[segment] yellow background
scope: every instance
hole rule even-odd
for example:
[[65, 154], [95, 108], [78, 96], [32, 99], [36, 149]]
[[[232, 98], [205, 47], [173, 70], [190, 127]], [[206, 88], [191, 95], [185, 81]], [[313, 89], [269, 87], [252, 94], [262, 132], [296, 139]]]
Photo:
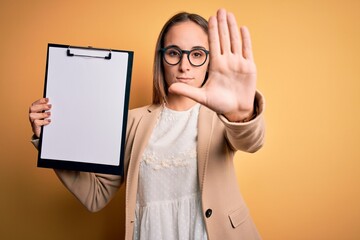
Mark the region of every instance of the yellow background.
[[259, 72], [258, 87], [266, 97], [267, 108], [265, 113], [267, 128], [266, 145], [256, 154], [237, 153], [236, 164], [240, 186], [259, 230], [265, 240], [299, 240], [314, 239], [319, 240], [360, 239], [360, 20], [360, 0], [301, 0], [295, 1], [269, 0], [237, 1], [233, 0], [133, 1], [73, 0], [52, 1], [46, 0], [0, 0], [0, 128], [1, 165], [0, 170], [0, 239], [95, 239], [121, 239], [124, 230], [123, 187], [112, 202], [100, 213], [88, 213], [74, 197], [64, 188], [50, 169], [36, 168], [37, 152], [29, 142], [31, 131], [28, 122], [28, 106], [43, 95], [47, 42], [130, 50], [135, 52], [130, 104], [132, 109], [151, 102], [152, 61], [156, 38], [164, 22], [175, 13], [182, 10], [198, 13], [207, 18], [222, 6], [235, 13], [239, 24], [248, 26], [252, 34], [254, 53]]

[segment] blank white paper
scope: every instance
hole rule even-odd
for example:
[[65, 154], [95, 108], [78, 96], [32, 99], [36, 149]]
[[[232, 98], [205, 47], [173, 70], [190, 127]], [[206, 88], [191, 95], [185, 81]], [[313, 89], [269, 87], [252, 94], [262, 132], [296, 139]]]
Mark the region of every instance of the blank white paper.
[[[67, 48], [49, 47], [48, 66], [46, 89], [46, 95], [52, 104], [51, 115], [51, 124], [43, 128], [42, 143], [40, 157], [46, 159], [112, 165], [116, 166], [120, 164], [120, 158], [126, 85], [128, 65], [128, 53], [112, 51], [112, 59], [108, 60], [101, 58], [81, 57], [75, 56], [70, 58], [66, 54]], [[110, 51], [82, 49], [73, 48], [71, 53], [90, 55], [106, 56]]]

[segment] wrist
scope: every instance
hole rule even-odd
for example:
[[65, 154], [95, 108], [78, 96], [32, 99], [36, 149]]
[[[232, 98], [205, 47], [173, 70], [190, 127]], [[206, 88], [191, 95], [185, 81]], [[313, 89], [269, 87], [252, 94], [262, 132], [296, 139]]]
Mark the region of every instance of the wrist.
[[233, 122], [242, 122], [242, 123], [251, 121], [253, 119], [257, 116], [257, 113], [254, 107], [251, 111], [244, 112], [240, 113], [226, 114], [224, 114], [224, 116], [228, 121]]
[[250, 110], [233, 113], [228, 114], [224, 114], [224, 116], [228, 121], [233, 122], [243, 123], [248, 122], [256, 118], [256, 117], [258, 113], [257, 101], [255, 100], [253, 104], [253, 106]]

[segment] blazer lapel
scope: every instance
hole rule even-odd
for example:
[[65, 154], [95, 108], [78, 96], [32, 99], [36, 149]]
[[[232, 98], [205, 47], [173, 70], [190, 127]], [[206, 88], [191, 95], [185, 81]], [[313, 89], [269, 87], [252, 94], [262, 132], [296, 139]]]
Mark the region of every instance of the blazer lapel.
[[138, 128], [134, 137], [133, 148], [131, 151], [126, 184], [126, 201], [127, 217], [127, 221], [133, 222], [134, 212], [136, 200], [137, 189], [139, 168], [139, 164], [141, 160], [141, 157], [147, 145], [157, 120], [161, 107], [151, 105], [147, 110], [139, 121]]
[[133, 149], [131, 152], [131, 157], [133, 162], [138, 160], [141, 159], [141, 155], [142, 155], [148, 143], [150, 137], [157, 121], [158, 116], [160, 112], [161, 108], [160, 106], [155, 106], [151, 105], [147, 110], [148, 112], [144, 115], [140, 121], [134, 138]]
[[209, 109], [204, 106], [201, 106], [199, 115], [198, 124], [198, 141], [197, 145], [198, 163], [198, 173], [200, 189], [201, 193], [203, 191], [203, 187], [206, 175], [206, 169], [208, 158], [210, 143], [213, 130], [213, 126], [214, 118], [215, 114]]

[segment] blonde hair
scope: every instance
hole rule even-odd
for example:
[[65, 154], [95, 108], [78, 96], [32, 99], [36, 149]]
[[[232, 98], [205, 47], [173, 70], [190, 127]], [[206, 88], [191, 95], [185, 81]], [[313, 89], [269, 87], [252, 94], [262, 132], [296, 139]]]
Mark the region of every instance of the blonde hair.
[[204, 18], [199, 15], [185, 12], [180, 12], [168, 20], [163, 27], [158, 37], [155, 50], [153, 70], [153, 98], [152, 100], [153, 104], [162, 104], [166, 101], [166, 97], [168, 93], [168, 87], [164, 78], [164, 71], [162, 58], [162, 54], [160, 49], [164, 47], [164, 39], [167, 33], [171, 27], [179, 23], [190, 21], [194, 22], [198, 25], [208, 34], [208, 22]]

